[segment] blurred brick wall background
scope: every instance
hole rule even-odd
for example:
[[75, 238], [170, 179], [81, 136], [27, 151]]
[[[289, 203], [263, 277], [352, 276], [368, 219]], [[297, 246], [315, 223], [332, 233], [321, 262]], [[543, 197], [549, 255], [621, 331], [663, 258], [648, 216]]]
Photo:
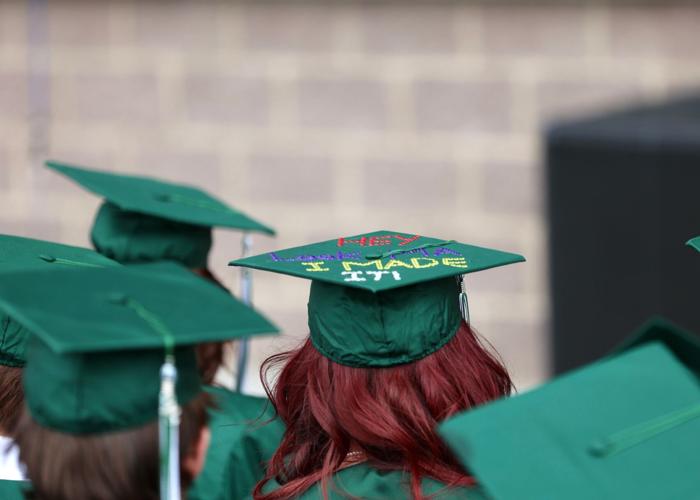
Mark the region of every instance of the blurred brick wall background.
[[[521, 389], [547, 377], [548, 312], [545, 235], [543, 212], [541, 130], [549, 121], [635, 101], [659, 99], [699, 84], [700, 7], [664, 4], [642, 6], [599, 3], [588, 5], [398, 2], [383, 4], [354, 3], [72, 2], [0, 1], [0, 231], [85, 245], [97, 199], [41, 167], [46, 157], [126, 172], [146, 174], [198, 184], [279, 229], [279, 238], [256, 237], [256, 252], [382, 228], [455, 239], [525, 253], [529, 263], [469, 276], [473, 322], [503, 355]], [[305, 307], [308, 282], [256, 272], [255, 302], [286, 330], [283, 338], [256, 340], [249, 380], [254, 388], [256, 365], [269, 353], [295, 345], [305, 333]], [[225, 264], [239, 253], [239, 234], [218, 231], [210, 267], [235, 289], [237, 277]]]

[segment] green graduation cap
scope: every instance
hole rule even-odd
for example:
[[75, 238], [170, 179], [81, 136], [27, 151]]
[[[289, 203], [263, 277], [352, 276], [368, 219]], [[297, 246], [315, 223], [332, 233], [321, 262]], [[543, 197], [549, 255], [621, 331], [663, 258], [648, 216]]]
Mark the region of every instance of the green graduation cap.
[[144, 177], [124, 175], [82, 168], [48, 160], [46, 166], [68, 177], [85, 188], [105, 199], [94, 221], [91, 236], [96, 249], [100, 252], [123, 263], [144, 262], [159, 260], [176, 260], [191, 268], [206, 266], [207, 256], [212, 245], [211, 227], [223, 227], [274, 235], [274, 230], [197, 188]]
[[[21, 270], [34, 270], [64, 268], [105, 267], [118, 266], [118, 263], [99, 254], [92, 250], [45, 241], [8, 235], [0, 235], [0, 275]], [[26, 360], [25, 355], [26, 343], [29, 333], [25, 327], [16, 321], [10, 316], [0, 311], [0, 364], [7, 366], [20, 367], [24, 365]]]
[[[459, 458], [495, 500], [535, 500], [564, 498], [569, 500], [612, 499], [648, 500], [697, 498], [700, 463], [700, 383], [697, 375], [700, 344], [697, 339], [669, 323], [649, 323], [625, 348], [600, 361], [561, 377], [533, 391], [493, 403], [455, 417], [442, 424], [440, 433]], [[685, 355], [680, 359], [673, 352], [679, 348]], [[682, 359], [693, 360], [694, 366], [685, 365]]]
[[200, 389], [193, 346], [202, 342], [219, 341], [278, 331], [268, 320], [218, 287], [203, 280], [174, 264], [170, 272], [163, 272], [164, 263], [155, 270], [149, 265], [96, 269], [38, 271], [7, 273], [0, 282], [0, 308], [32, 331], [27, 348], [28, 361], [24, 375], [26, 398], [33, 416], [44, 426], [69, 433], [86, 434], [118, 430], [143, 424], [157, 417], [159, 374], [165, 351], [174, 349], [178, 372], [177, 394], [179, 402], [188, 402]]
[[686, 242], [687, 245], [693, 248], [698, 251], [700, 251], [700, 236], [698, 236], [693, 238]]
[[389, 366], [413, 361], [426, 356], [446, 344], [456, 332], [463, 316], [468, 322], [468, 307], [461, 279], [464, 274], [522, 261], [523, 257], [516, 254], [418, 235], [382, 230], [264, 254], [232, 261], [231, 265], [271, 271], [312, 280], [308, 308], [310, 333], [313, 344], [322, 354], [336, 362], [351, 366]]

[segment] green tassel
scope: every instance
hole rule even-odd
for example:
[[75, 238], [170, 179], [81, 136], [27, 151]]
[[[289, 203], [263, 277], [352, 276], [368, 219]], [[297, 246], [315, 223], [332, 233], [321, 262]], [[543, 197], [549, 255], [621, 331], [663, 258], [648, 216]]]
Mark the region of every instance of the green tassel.
[[165, 360], [160, 373], [161, 381], [159, 397], [159, 443], [160, 477], [160, 500], [181, 500], [180, 481], [179, 446], [179, 436], [180, 412], [175, 391], [177, 379], [177, 372], [174, 353], [175, 341], [173, 334], [160, 318], [138, 302], [123, 294], [115, 294], [109, 299], [114, 303], [128, 308], [132, 310], [157, 333], [162, 337], [165, 353]]
[[388, 252], [380, 253], [374, 253], [366, 254], [364, 258], [373, 260], [386, 258], [390, 257], [394, 255], [403, 254], [411, 251], [444, 246], [451, 243], [455, 243], [455, 240], [446, 240], [433, 243], [429, 243], [422, 245], [410, 248], [402, 248], [393, 250]]
[[87, 267], [98, 268], [105, 267], [101, 265], [67, 259], [62, 258], [58, 258], [50, 255], [42, 254], [37, 257], [46, 262], [50, 263], [54, 263], [68, 265]]
[[599, 439], [590, 445], [588, 450], [591, 455], [599, 458], [603, 458], [615, 455], [628, 449], [644, 442], [660, 434], [671, 430], [700, 416], [700, 403], [686, 408], [660, 416], [656, 418], [625, 429], [621, 431]]

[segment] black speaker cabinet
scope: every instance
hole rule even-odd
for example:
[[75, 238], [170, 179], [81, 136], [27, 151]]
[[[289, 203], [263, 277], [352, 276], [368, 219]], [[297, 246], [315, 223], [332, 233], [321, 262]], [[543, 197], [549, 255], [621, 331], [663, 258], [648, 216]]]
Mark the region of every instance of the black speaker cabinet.
[[700, 254], [684, 244], [688, 239], [700, 233], [700, 95], [657, 105], [640, 107], [574, 122], [556, 124], [548, 130], [546, 140], [546, 176], [547, 180], [551, 295], [553, 308], [552, 351], [554, 372], [560, 373], [589, 362], [606, 353], [653, 314], [662, 315], [693, 332], [700, 332]]

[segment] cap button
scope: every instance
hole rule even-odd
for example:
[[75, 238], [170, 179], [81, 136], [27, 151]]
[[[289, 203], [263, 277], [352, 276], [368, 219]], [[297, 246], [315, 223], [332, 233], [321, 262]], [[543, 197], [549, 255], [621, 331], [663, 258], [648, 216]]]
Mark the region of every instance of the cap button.
[[154, 199], [161, 202], [168, 202], [172, 201], [172, 197], [168, 194], [162, 193], [158, 193], [154, 195]]
[[126, 305], [128, 302], [128, 297], [126, 294], [119, 292], [115, 292], [110, 294], [107, 298], [108, 302], [115, 305]]
[[49, 255], [43, 254], [39, 255], [39, 258], [47, 262], [51, 263], [56, 261], [57, 259], [54, 257]]
[[611, 452], [614, 447], [609, 441], [600, 439], [594, 442], [589, 446], [588, 451], [592, 456], [600, 458], [607, 456]]

